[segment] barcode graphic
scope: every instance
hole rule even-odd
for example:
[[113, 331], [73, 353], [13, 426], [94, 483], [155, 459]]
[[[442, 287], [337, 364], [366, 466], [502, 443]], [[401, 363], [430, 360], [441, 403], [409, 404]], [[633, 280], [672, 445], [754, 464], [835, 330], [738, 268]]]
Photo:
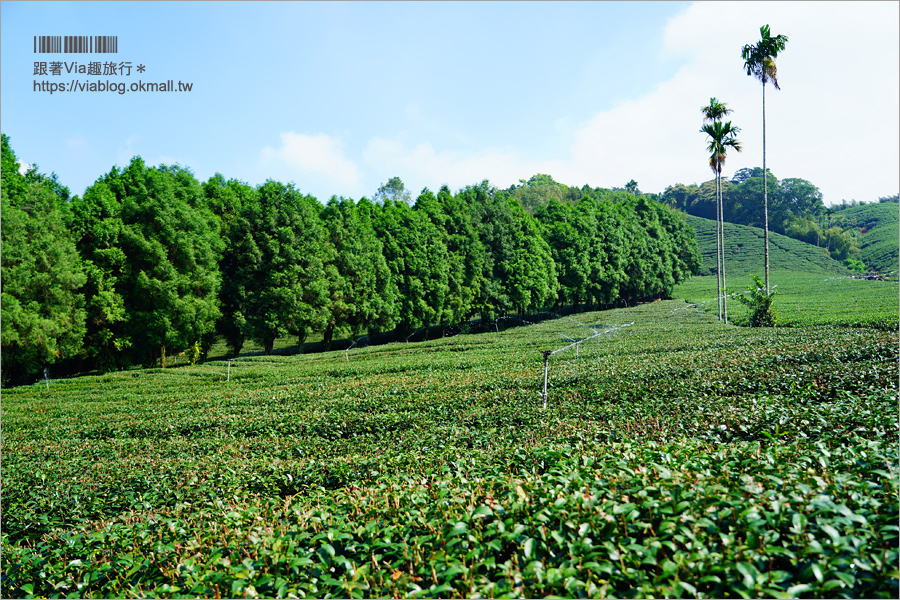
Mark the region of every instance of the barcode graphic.
[[34, 36], [34, 53], [117, 53], [117, 36], [101, 36]]

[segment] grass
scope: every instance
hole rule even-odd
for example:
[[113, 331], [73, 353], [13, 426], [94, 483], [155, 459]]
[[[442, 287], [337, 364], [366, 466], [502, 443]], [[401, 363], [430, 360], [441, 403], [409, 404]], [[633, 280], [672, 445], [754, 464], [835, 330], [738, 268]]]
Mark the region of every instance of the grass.
[[[68, 379], [5, 391], [2, 406], [2, 597], [536, 597], [540, 596], [665, 597], [898, 597], [898, 349], [896, 332], [872, 327], [863, 315], [852, 329], [819, 324], [767, 330], [723, 326], [709, 312], [674, 299], [601, 313], [586, 313], [505, 331], [315, 354], [245, 356], [233, 361], [227, 382], [227, 361]], [[542, 350], [557, 349], [601, 329], [632, 323], [551, 358], [548, 410], [541, 409]]]

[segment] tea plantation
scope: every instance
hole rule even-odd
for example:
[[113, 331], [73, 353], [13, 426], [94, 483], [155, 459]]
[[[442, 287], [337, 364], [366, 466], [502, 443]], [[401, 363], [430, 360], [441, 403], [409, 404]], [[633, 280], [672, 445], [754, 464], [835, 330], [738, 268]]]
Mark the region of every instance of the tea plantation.
[[[799, 273], [828, 273], [834, 275], [847, 275], [851, 272], [841, 263], [827, 256], [822, 249], [812, 245], [774, 232], [770, 232], [770, 271], [778, 270]], [[742, 274], [755, 273], [763, 278], [765, 270], [764, 231], [759, 228], [725, 222], [723, 226], [725, 239], [726, 283], [729, 274]], [[701, 270], [702, 275], [714, 274], [716, 261], [715, 221], [687, 214], [686, 220], [696, 231], [698, 247], [701, 251], [703, 262]]]
[[[898, 281], [870, 281], [826, 273], [806, 273], [779, 270], [770, 272], [770, 287], [777, 292], [774, 305], [779, 325], [791, 327], [828, 324], [849, 327], [869, 327], [896, 331], [898, 327]], [[696, 277], [676, 287], [677, 294], [713, 314], [717, 312], [715, 276]], [[727, 302], [729, 320], [742, 325], [748, 321], [749, 309], [737, 300], [737, 296], [746, 295], [753, 278], [746, 275], [729, 275], [726, 269], [726, 281], [729, 298]]]
[[[896, 329], [817, 312], [822, 320], [857, 326], [822, 325], [813, 317], [788, 328], [754, 329], [721, 325], [704, 307], [673, 299], [621, 310], [581, 314], [491, 333], [295, 356], [250, 356], [189, 366], [56, 380], [4, 391], [2, 409], [2, 597], [846, 597], [898, 597], [898, 342]], [[609, 331], [550, 358], [547, 408], [543, 409], [543, 350], [554, 350], [604, 330]], [[897, 313], [895, 283], [881, 299]]]

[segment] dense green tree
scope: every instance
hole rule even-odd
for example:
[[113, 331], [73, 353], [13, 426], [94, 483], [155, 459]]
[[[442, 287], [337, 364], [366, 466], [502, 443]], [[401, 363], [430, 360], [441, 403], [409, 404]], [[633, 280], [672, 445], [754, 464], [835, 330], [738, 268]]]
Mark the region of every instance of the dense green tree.
[[634, 216], [628, 219], [632, 228], [632, 246], [630, 280], [626, 284], [627, 295], [633, 303], [644, 297], [659, 297], [668, 296], [675, 284], [673, 258], [673, 249], [671, 240], [660, 221], [656, 209], [658, 205], [640, 197], [636, 202], [630, 205], [625, 205]]
[[439, 191], [436, 197], [426, 188], [416, 200], [416, 209], [425, 213], [443, 235], [442, 239], [448, 254], [448, 288], [446, 300], [440, 319], [441, 324], [460, 323], [469, 320], [475, 310], [475, 300], [481, 289], [484, 278], [483, 271], [484, 249], [479, 238], [472, 210], [461, 197], [454, 196], [445, 184]]
[[20, 172], [21, 166], [10, 144], [9, 137], [5, 134], [0, 134], [0, 144], [2, 144], [2, 165], [0, 165], [0, 187], [5, 190], [9, 199], [21, 198], [25, 191], [27, 185], [23, 173]]
[[687, 185], [679, 183], [673, 185], [667, 186], [662, 195], [663, 197], [662, 202], [671, 207], [693, 214], [689, 209], [699, 189], [698, 184], [691, 184]]
[[447, 301], [449, 266], [447, 249], [443, 242], [441, 231], [435, 226], [424, 211], [414, 210], [404, 202], [386, 199], [384, 205], [375, 214], [373, 221], [376, 234], [382, 243], [384, 256], [398, 291], [397, 300], [397, 327], [402, 334], [436, 324], [440, 321]]
[[85, 313], [82, 287], [86, 280], [83, 263], [77, 252], [71, 232], [71, 217], [68, 204], [60, 196], [58, 187], [51, 185], [42, 177], [34, 177], [29, 180], [19, 174], [19, 165], [5, 135], [3, 137], [3, 182], [0, 194], [2, 217], [2, 290], [0, 302], [2, 313], [2, 380], [4, 385], [24, 381], [40, 373], [43, 368], [75, 356], [80, 349], [85, 333]]
[[77, 198], [72, 202], [73, 228], [78, 250], [84, 261], [87, 279], [84, 289], [87, 314], [87, 331], [80, 355], [87, 367], [105, 371], [123, 367], [131, 363], [131, 358], [125, 352], [131, 345], [131, 339], [127, 324], [127, 313], [121, 285], [126, 268], [128, 259], [121, 245], [121, 238], [124, 228], [121, 216], [121, 203], [102, 179], [89, 187], [82, 198]]
[[556, 198], [551, 198], [550, 202], [540, 207], [535, 214], [536, 219], [542, 226], [542, 233], [549, 246], [552, 258], [557, 268], [559, 289], [557, 301], [558, 305], [571, 303], [575, 308], [585, 299], [591, 275], [590, 264], [591, 237], [586, 234], [586, 210], [577, 211], [572, 205], [560, 203]]
[[522, 315], [528, 310], [544, 306], [557, 295], [558, 284], [556, 274], [556, 266], [552, 258], [549, 246], [541, 236], [537, 224], [526, 212], [512, 230], [513, 241], [512, 245], [513, 253], [503, 257], [499, 264], [511, 307]]
[[[558, 303], [571, 302], [576, 308], [581, 301], [607, 305], [622, 299], [630, 303], [648, 297], [669, 296], [676, 283], [699, 271], [701, 260], [693, 232], [679, 212], [654, 200], [650, 195], [635, 196], [626, 192], [603, 193], [596, 189], [591, 196], [584, 196], [575, 207], [552, 199], [535, 213], [558, 273]], [[682, 201], [696, 194], [697, 186], [683, 187]]]
[[325, 229], [320, 218], [321, 204], [313, 197], [302, 194], [292, 185], [270, 180], [256, 188], [256, 196], [243, 206], [243, 222], [233, 231], [233, 246], [237, 261], [245, 261], [240, 271], [227, 276], [237, 278], [244, 301], [240, 319], [245, 335], [259, 342], [268, 355], [273, 351], [276, 338], [294, 334], [302, 342], [310, 331], [323, 330], [327, 322], [329, 281], [326, 275], [326, 265], [331, 261], [334, 250], [327, 242]]
[[135, 157], [124, 171], [114, 169], [97, 183], [108, 189], [118, 202], [122, 227], [118, 234], [118, 247], [125, 259], [115, 285], [116, 292], [122, 297], [126, 313], [125, 328], [130, 339], [132, 358], [151, 365], [157, 355], [164, 368], [168, 350], [181, 350], [199, 342], [214, 329], [219, 313], [218, 293], [221, 281], [218, 266], [221, 244], [218, 221], [206, 204], [200, 185], [189, 170], [176, 166], [146, 167], [142, 159]]
[[785, 234], [791, 237], [817, 246], [821, 245], [823, 238], [821, 229], [816, 221], [804, 216], [794, 216], [785, 221]]
[[220, 261], [220, 269], [223, 275], [219, 296], [221, 316], [217, 323], [216, 332], [223, 336], [234, 354], [240, 353], [249, 331], [246, 318], [251, 292], [256, 286], [253, 278], [256, 274], [253, 269], [258, 257], [250, 235], [250, 226], [245, 213], [248, 207], [257, 202], [257, 190], [246, 183], [236, 180], [227, 180], [218, 172], [203, 185], [203, 192], [208, 206], [218, 218], [223, 245]]
[[203, 194], [207, 206], [216, 216], [220, 224], [220, 228], [223, 238], [227, 236], [229, 227], [242, 216], [243, 207], [255, 197], [255, 189], [247, 183], [234, 179], [227, 180], [221, 173], [216, 173], [206, 182], [202, 186]]
[[797, 178], [787, 178], [782, 180], [776, 191], [770, 217], [771, 224], [774, 230], [780, 233], [786, 233], [786, 222], [795, 217], [815, 217], [824, 213], [825, 208], [822, 195], [818, 188], [808, 181]]
[[618, 230], [622, 237], [625, 250], [621, 263], [624, 276], [619, 287], [619, 298], [630, 304], [649, 298], [670, 297], [676, 284], [699, 271], [701, 260], [696, 244], [695, 235], [684, 219], [670, 208], [644, 197], [638, 197], [629, 202], [617, 203], [614, 208], [618, 213]]
[[730, 182], [736, 185], [741, 183], [751, 177], [761, 177], [762, 173], [762, 169], [758, 166], [753, 168], [743, 168], [736, 171]]
[[555, 266], [549, 246], [541, 235], [538, 225], [515, 198], [490, 186], [487, 180], [476, 186], [468, 186], [459, 194], [475, 214], [479, 237], [485, 252], [483, 264], [484, 284], [476, 301], [476, 308], [484, 320], [490, 320], [494, 314], [503, 315], [514, 309], [521, 313], [532, 308], [543, 306], [547, 301], [555, 299], [558, 285]]
[[743, 180], [739, 184], [732, 187], [726, 199], [725, 213], [730, 216], [729, 221], [749, 226], [763, 228], [764, 224], [763, 219], [768, 212], [765, 208], [765, 189], [777, 190], [779, 186], [779, 180], [769, 171], [764, 180], [761, 170], [755, 170], [753, 176]]
[[616, 209], [618, 216], [618, 227], [622, 237], [624, 250], [622, 263], [623, 279], [619, 287], [618, 298], [627, 305], [631, 305], [650, 294], [651, 266], [646, 259], [648, 255], [647, 239], [642, 232], [632, 205], [628, 204], [617, 204]]
[[607, 200], [586, 197], [578, 204], [577, 211], [583, 216], [581, 220], [575, 221], [585, 228], [582, 233], [588, 238], [588, 259], [589, 273], [586, 291], [586, 300], [601, 305], [613, 304], [620, 297], [620, 290], [626, 279], [625, 269], [628, 252], [625, 236], [620, 226], [624, 205], [619, 205]]
[[389, 328], [395, 324], [397, 290], [383, 253], [381, 241], [377, 238], [369, 210], [359, 210], [351, 199], [332, 197], [322, 213], [329, 242], [335, 251], [328, 265], [329, 294], [324, 335], [324, 347], [329, 350], [335, 330], [346, 327], [354, 338], [365, 329], [376, 325], [380, 328]]
[[574, 205], [583, 195], [580, 190], [555, 181], [549, 174], [537, 174], [526, 180], [520, 180], [519, 185], [512, 186], [505, 192], [511, 197], [515, 198], [529, 214], [534, 214], [542, 206], [553, 200]]
[[557, 304], [571, 303], [576, 310], [581, 302], [603, 304], [609, 304], [617, 299], [620, 284], [624, 281], [623, 261], [626, 254], [623, 239], [618, 227], [619, 213], [611, 202], [584, 196], [575, 207], [553, 201], [536, 214], [557, 269], [559, 289]]
[[[765, 25], [760, 28], [761, 41], [754, 45], [747, 44], [742, 49], [742, 57], [747, 75], [757, 78], [762, 83], [762, 138], [763, 160], [762, 169], [766, 174], [765, 117], [765, 91], [766, 83], [771, 81], [776, 90], [780, 89], [777, 78], [777, 71], [775, 60], [779, 52], [784, 50], [788, 41], [788, 37], [783, 35], [771, 36], [769, 26]], [[769, 268], [768, 219], [768, 207], [767, 178], [763, 178], [763, 207], [764, 211], [763, 222], [765, 237], [765, 291], [767, 295], [770, 291]]]
[[[682, 221], [652, 195], [641, 195], [633, 180], [628, 191], [566, 186], [540, 174], [504, 192], [484, 182], [453, 193], [444, 185], [436, 196], [425, 188], [411, 208], [409, 193], [397, 176], [379, 188], [375, 202], [333, 198], [326, 207], [293, 187], [270, 180], [255, 188], [217, 173], [201, 186], [189, 171], [177, 166], [147, 167], [139, 157], [99, 178], [81, 197], [72, 198], [55, 175], [41, 175], [35, 167], [22, 173], [4, 135], [3, 175], [4, 383], [15, 361], [30, 368], [75, 355], [88, 367], [119, 368], [135, 362], [166, 364], [166, 355], [223, 336], [236, 354], [250, 337], [271, 353], [276, 338], [296, 334], [301, 344], [309, 331], [322, 330], [326, 348], [337, 330], [381, 332], [396, 326], [403, 333], [431, 325], [463, 322], [479, 312], [484, 319], [562, 302], [611, 304], [624, 295], [629, 301], [665, 294], [692, 269], [696, 251]], [[41, 283], [20, 284], [26, 276], [42, 276], [49, 264], [60, 265], [66, 275], [47, 310], [65, 307], [64, 329], [49, 318], [26, 323], [23, 289], [42, 291]], [[693, 204], [705, 202], [705, 184], [681, 195]], [[12, 346], [22, 340], [36, 346], [46, 346], [28, 356]], [[50, 252], [36, 247], [51, 238], [60, 243]], [[40, 281], [52, 282], [53, 272]]]
[[189, 171], [177, 166], [146, 167], [142, 159], [136, 156], [125, 170], [114, 168], [88, 189], [83, 200], [73, 202], [74, 224], [79, 249], [88, 265], [87, 293], [89, 325], [85, 354], [103, 368], [121, 367], [135, 360], [150, 365], [158, 356], [163, 367], [168, 350], [178, 351], [198, 343], [212, 332], [219, 314], [218, 294], [220, 283], [218, 264], [221, 247], [218, 220], [208, 208], [199, 184]]
[[[696, 232], [687, 222], [682, 213], [662, 205], [656, 205], [655, 209], [660, 223], [670, 238], [670, 246], [672, 250], [672, 279], [676, 284], [686, 280], [692, 275], [699, 273], [702, 266], [702, 258], [696, 240]], [[670, 296], [673, 290], [666, 290], [666, 295]]]
[[823, 232], [823, 243], [830, 256], [840, 261], [844, 261], [859, 253], [859, 248], [851, 232], [838, 226], [833, 226]]

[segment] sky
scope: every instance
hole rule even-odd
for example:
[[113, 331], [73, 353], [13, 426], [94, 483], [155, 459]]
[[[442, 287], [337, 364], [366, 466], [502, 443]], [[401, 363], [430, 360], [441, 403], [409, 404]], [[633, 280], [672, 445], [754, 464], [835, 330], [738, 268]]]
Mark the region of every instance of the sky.
[[[257, 186], [268, 179], [289, 182], [325, 203], [331, 196], [372, 197], [380, 185], [397, 175], [414, 194], [446, 184], [454, 191], [485, 180], [502, 189], [541, 172], [571, 186], [622, 187], [633, 178], [642, 192], [661, 193], [667, 186], [712, 180], [700, 110], [714, 96], [734, 111], [728, 117], [739, 129], [743, 152], [728, 154], [722, 175], [762, 164], [762, 84], [744, 72], [741, 47], [759, 42], [762, 24], [790, 39], [776, 59], [781, 90], [766, 87], [766, 165], [777, 178], [807, 179], [821, 190], [826, 205], [855, 200], [869, 202], [900, 192], [900, 2], [27, 2], [5, 1], [0, 2], [0, 125], [21, 162], [53, 173], [78, 196], [114, 166], [125, 167], [135, 155], [152, 165], [179, 163], [203, 182], [216, 173]], [[119, 46], [115, 54], [35, 54], [34, 37], [46, 35], [115, 35]], [[93, 62], [131, 64], [130, 74], [94, 75], [76, 72]], [[190, 91], [141, 92], [140, 84], [169, 82], [191, 85]], [[99, 83], [137, 91], [45, 91], [52, 84], [96, 88]], [[35, 63], [63, 62], [60, 74], [35, 74]]]

